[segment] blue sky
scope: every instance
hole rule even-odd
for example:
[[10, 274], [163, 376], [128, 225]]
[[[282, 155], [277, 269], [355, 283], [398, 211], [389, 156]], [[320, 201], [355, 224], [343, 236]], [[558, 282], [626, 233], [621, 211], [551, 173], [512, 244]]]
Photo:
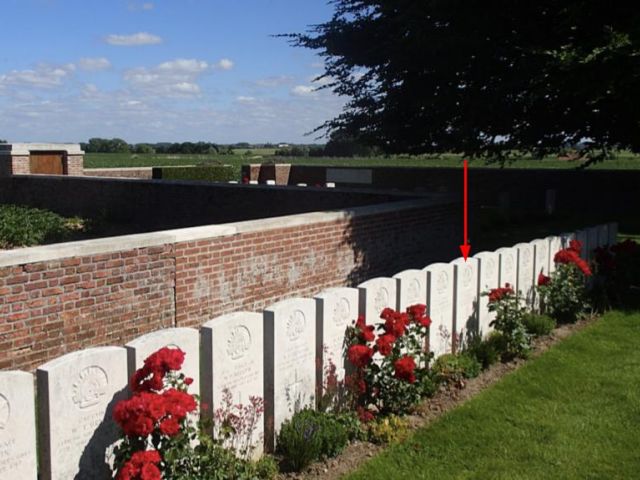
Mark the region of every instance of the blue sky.
[[0, 37], [0, 137], [11, 141], [84, 141], [91, 137], [119, 137], [131, 142], [179, 141], [250, 142], [313, 142], [315, 137], [304, 134], [339, 113], [345, 100], [326, 90], [316, 92], [313, 78], [322, 73], [322, 60], [310, 50], [290, 47], [284, 38], [272, 38], [272, 34], [304, 31], [308, 26], [329, 20], [333, 7], [323, 0], [2, 0], [3, 19]]

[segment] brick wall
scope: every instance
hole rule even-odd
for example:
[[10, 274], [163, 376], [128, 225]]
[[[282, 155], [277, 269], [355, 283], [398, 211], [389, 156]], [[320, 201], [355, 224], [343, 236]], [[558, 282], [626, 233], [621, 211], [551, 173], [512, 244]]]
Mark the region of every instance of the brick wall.
[[115, 178], [127, 178], [150, 179], [152, 178], [152, 167], [142, 167], [138, 168], [100, 168], [84, 169], [84, 175], [88, 176]]
[[[196, 326], [220, 314], [238, 310], [257, 311], [278, 300], [294, 296], [311, 296], [330, 286], [355, 285], [365, 279], [381, 275], [390, 275], [407, 268], [421, 268], [434, 261], [446, 261], [457, 256], [457, 229], [458, 204], [403, 202], [333, 213], [316, 213], [226, 225], [222, 235], [188, 240], [180, 233], [174, 241], [168, 241], [166, 233], [122, 237], [120, 245], [148, 243], [152, 235], [166, 239], [160, 245], [124, 248], [106, 253], [81, 255], [77, 253], [92, 247], [94, 242], [110, 243], [104, 240], [82, 242], [80, 247], [66, 246], [75, 256], [55, 260], [26, 262], [0, 267], [0, 369], [28, 369], [68, 352], [97, 345], [123, 344], [141, 334], [169, 326]], [[54, 246], [26, 249], [34, 260], [42, 251], [55, 252]], [[6, 264], [6, 255], [22, 255], [18, 251], [0, 255], [0, 265]]]
[[81, 155], [66, 155], [64, 160], [65, 164], [65, 175], [76, 176], [83, 176], [83, 171], [84, 157]]
[[[469, 170], [469, 201], [481, 205], [499, 206], [501, 202], [499, 197], [508, 198], [511, 207], [544, 211], [547, 190], [555, 190], [557, 208], [566, 211], [581, 212], [588, 208], [610, 216], [621, 212], [634, 213], [638, 200], [637, 186], [640, 182], [640, 170], [517, 169], [513, 168], [503, 169], [474, 167]], [[327, 170], [367, 171], [371, 172], [371, 184], [358, 184], [338, 183], [337, 186], [388, 190], [396, 188], [406, 191], [422, 191], [430, 193], [452, 193], [458, 196], [462, 190], [462, 168], [429, 168], [426, 160], [424, 168], [400, 167], [329, 167], [305, 165], [291, 165], [285, 184], [294, 185], [298, 183], [323, 184], [327, 181]], [[275, 178], [273, 166], [268, 164], [262, 166], [253, 164], [242, 166], [242, 174], [260, 182]]]
[[14, 156], [11, 158], [12, 168], [12, 175], [22, 175], [30, 173], [30, 161], [29, 156]]

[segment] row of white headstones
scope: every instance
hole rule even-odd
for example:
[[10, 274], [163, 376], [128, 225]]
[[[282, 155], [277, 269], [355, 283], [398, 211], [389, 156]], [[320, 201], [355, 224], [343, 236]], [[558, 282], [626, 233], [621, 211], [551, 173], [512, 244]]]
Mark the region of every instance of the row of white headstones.
[[594, 248], [615, 242], [618, 226], [613, 223], [478, 254], [466, 260], [459, 258], [449, 263], [432, 264], [423, 269], [406, 270], [390, 278], [373, 278], [354, 288], [331, 288], [312, 298], [293, 298], [276, 303], [261, 313], [237, 312], [214, 318], [198, 330], [189, 328], [166, 329], [141, 336], [123, 347], [107, 346], [73, 352], [42, 365], [36, 372], [38, 429], [36, 433], [33, 374], [19, 371], [0, 371], [0, 478], [36, 479], [38, 453], [41, 479], [68, 480], [76, 478], [110, 478], [107, 449], [118, 438], [119, 432], [111, 416], [114, 405], [127, 396], [127, 380], [149, 354], [165, 346], [181, 348], [186, 354], [183, 372], [194, 379], [189, 391], [200, 394], [213, 410], [221, 407], [223, 390], [229, 389], [235, 402], [247, 404], [250, 396], [263, 397], [265, 402], [264, 422], [259, 424], [253, 434], [256, 455], [272, 449], [279, 426], [297, 410], [306, 406], [313, 407], [322, 385], [329, 360], [336, 365], [339, 379], [344, 377], [343, 334], [359, 314], [364, 314], [369, 324], [379, 322], [380, 312], [386, 307], [403, 310], [413, 304], [426, 303], [432, 323], [428, 348], [437, 356], [451, 351], [453, 333], [460, 335], [470, 332], [485, 336], [491, 331], [487, 300], [481, 293], [509, 282], [530, 305], [535, 304], [535, 284], [539, 273], [549, 274], [554, 268], [553, 255], [575, 237], [582, 241], [585, 259]]

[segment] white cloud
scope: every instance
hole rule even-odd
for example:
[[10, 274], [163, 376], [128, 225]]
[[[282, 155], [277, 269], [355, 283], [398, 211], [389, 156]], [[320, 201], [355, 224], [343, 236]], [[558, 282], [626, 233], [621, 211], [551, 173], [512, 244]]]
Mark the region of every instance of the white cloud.
[[201, 89], [197, 82], [198, 78], [205, 72], [210, 70], [211, 66], [206, 61], [194, 59], [176, 59], [159, 64], [151, 68], [142, 67], [131, 69], [125, 72], [124, 79], [132, 88], [143, 94], [176, 97], [196, 96], [201, 93]]
[[124, 35], [112, 34], [105, 37], [106, 43], [116, 46], [131, 46], [150, 45], [162, 43], [162, 38], [156, 35], [144, 32], [134, 33], [136, 34]]
[[130, 2], [127, 8], [131, 11], [140, 11], [138, 10], [148, 11], [153, 10], [155, 7], [154, 3], [150, 2], [145, 2], [141, 3], [137, 2]]
[[255, 97], [247, 96], [242, 96], [242, 95], [236, 97], [236, 100], [241, 103], [251, 103], [255, 101], [256, 100]]
[[234, 62], [231, 60], [226, 58], [222, 58], [216, 65], [217, 68], [224, 70], [231, 70], [234, 66]]
[[316, 87], [305, 85], [297, 85], [291, 89], [291, 94], [295, 96], [305, 97], [316, 96], [318, 92], [316, 91]]
[[62, 85], [64, 80], [70, 77], [75, 69], [75, 65], [71, 64], [60, 66], [53, 66], [45, 64], [39, 64], [33, 69], [17, 70], [13, 70], [5, 74], [0, 74], [0, 86], [5, 88], [10, 87], [52, 88], [57, 87]]
[[158, 70], [170, 72], [199, 73], [206, 70], [209, 66], [207, 62], [194, 59], [176, 59], [176, 60], [165, 62], [157, 66]]
[[292, 76], [284, 75], [277, 76], [272, 76], [256, 80], [254, 83], [256, 86], [264, 88], [274, 88], [285, 85], [291, 84], [294, 80]]
[[81, 58], [78, 63], [79, 68], [89, 71], [97, 71], [107, 69], [111, 67], [109, 60], [103, 57], [99, 57], [95, 58]]

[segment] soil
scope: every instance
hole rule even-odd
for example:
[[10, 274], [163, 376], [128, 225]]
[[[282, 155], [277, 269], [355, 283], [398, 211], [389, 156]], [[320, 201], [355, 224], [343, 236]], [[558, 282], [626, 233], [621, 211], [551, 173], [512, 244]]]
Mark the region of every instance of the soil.
[[[474, 379], [470, 379], [463, 385], [456, 387], [443, 387], [432, 397], [427, 399], [416, 408], [415, 414], [408, 417], [411, 429], [415, 429], [426, 426], [445, 413], [462, 404], [497, 382], [506, 375], [514, 371], [528, 361], [523, 359], [517, 359], [510, 362], [494, 364]], [[308, 480], [312, 479], [335, 480], [352, 471], [383, 450], [386, 447], [366, 442], [353, 442], [338, 457], [315, 463], [302, 472], [284, 473], [279, 474], [276, 478], [282, 480]], [[550, 335], [534, 339], [531, 358], [538, 357], [552, 346], [595, 321], [597, 317], [592, 316], [572, 324], [562, 325], [555, 329]]]

